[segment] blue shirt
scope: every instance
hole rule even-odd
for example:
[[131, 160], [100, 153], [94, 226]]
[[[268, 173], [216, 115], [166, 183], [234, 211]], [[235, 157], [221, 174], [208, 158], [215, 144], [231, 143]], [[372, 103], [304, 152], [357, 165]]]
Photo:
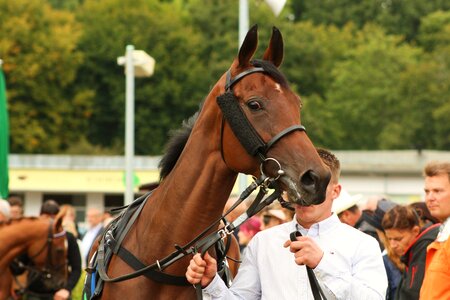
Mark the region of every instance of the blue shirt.
[[278, 300], [313, 299], [312, 293], [306, 271], [306, 267], [297, 265], [294, 260], [294, 254], [282, 246], [289, 237], [290, 233], [298, 229], [305, 236], [311, 237], [320, 247], [324, 252], [322, 259], [314, 271], [327, 299], [385, 299], [387, 284], [387, 278], [378, 242], [372, 237], [350, 226], [340, 222], [335, 214], [327, 219], [315, 224], [308, 230], [301, 227], [295, 220], [260, 232], [254, 236], [248, 245], [244, 255], [242, 264], [232, 285], [229, 290], [218, 276], [202, 291], [206, 299], [251, 299]]

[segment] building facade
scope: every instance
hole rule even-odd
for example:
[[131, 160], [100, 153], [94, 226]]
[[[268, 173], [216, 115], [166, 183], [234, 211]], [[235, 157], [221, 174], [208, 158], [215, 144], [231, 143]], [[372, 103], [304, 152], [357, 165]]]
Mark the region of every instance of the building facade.
[[[37, 215], [43, 201], [53, 199], [62, 204], [71, 204], [76, 208], [78, 221], [83, 224], [86, 210], [90, 207], [97, 207], [105, 210], [124, 205], [125, 179], [125, 161], [123, 156], [34, 155], [21, 155], [11, 154], [9, 160], [10, 194], [19, 195], [24, 201], [25, 215]], [[364, 199], [374, 196], [382, 195], [400, 203], [407, 203], [424, 200], [422, 170], [426, 163], [433, 160], [450, 161], [450, 151], [425, 151], [404, 150], [400, 151], [333, 151], [341, 161], [341, 182], [344, 188], [348, 190], [350, 194], [362, 194]], [[149, 183], [158, 182], [159, 176], [158, 164], [161, 157], [136, 156], [134, 160], [135, 171], [134, 175], [135, 193], [136, 197], [140, 195], [139, 186]], [[251, 180], [250, 176], [242, 176], [234, 187], [233, 194], [238, 194]]]

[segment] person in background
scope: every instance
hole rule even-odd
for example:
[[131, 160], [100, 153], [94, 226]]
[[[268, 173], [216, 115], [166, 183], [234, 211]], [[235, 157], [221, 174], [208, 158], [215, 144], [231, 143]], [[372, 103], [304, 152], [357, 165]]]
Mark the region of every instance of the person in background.
[[[296, 213], [292, 221], [259, 232], [253, 237], [243, 255], [243, 260], [236, 277], [230, 288], [226, 287], [222, 280], [218, 277], [215, 259], [207, 253], [203, 258], [199, 253], [193, 256], [186, 272], [186, 278], [192, 284], [201, 284], [204, 293], [214, 299], [312, 299], [312, 292], [307, 275], [306, 266], [312, 268], [327, 299], [385, 299], [387, 280], [380, 249], [376, 240], [354, 228], [342, 223], [331, 210], [333, 200], [339, 196], [341, 187], [338, 181], [340, 170], [339, 160], [330, 152], [324, 149], [317, 150], [324, 163], [331, 169], [331, 179], [326, 192], [326, 197], [322, 204], [307, 206], [294, 205]], [[291, 242], [288, 236], [295, 231], [301, 232], [302, 236]]]
[[66, 213], [63, 220], [63, 227], [65, 230], [70, 232], [78, 239], [80, 238], [80, 234], [78, 228], [78, 226], [76, 220], [76, 213], [75, 208], [71, 205], [66, 204], [61, 206], [61, 210], [64, 210]]
[[353, 227], [355, 227], [356, 224], [361, 217], [362, 216], [362, 212], [359, 207], [358, 204], [362, 197], [363, 196], [359, 194], [352, 196], [344, 189], [342, 189], [340, 194], [338, 198], [333, 201], [332, 211], [337, 215], [340, 221]]
[[450, 233], [450, 162], [431, 162], [426, 165], [424, 169], [425, 183], [425, 202], [432, 216], [439, 220], [442, 224], [436, 239], [428, 246], [426, 260], [425, 275], [420, 293], [420, 298], [425, 300], [432, 299], [450, 299], [450, 241], [449, 237]]
[[86, 214], [86, 218], [88, 225], [88, 229], [85, 234], [82, 240], [81, 247], [83, 265], [87, 265], [89, 252], [91, 248], [94, 241], [103, 229], [103, 212], [99, 209], [94, 207], [89, 209]]
[[389, 243], [390, 247], [401, 259], [405, 266], [405, 270], [402, 274], [402, 278], [397, 288], [395, 299], [402, 300], [412, 300], [419, 299], [420, 291], [424, 275], [425, 268], [426, 252], [427, 247], [437, 236], [439, 229], [439, 224], [434, 224], [430, 226], [421, 227], [420, 218], [412, 206], [405, 206], [399, 205], [386, 212], [382, 221], [382, 226], [385, 232], [387, 242]]
[[265, 230], [272, 227], [285, 223], [287, 221], [287, 217], [283, 209], [274, 207], [273, 208], [269, 208], [262, 211], [261, 218], [262, 223], [261, 226], [261, 230]]
[[[66, 300], [71, 299], [71, 293], [78, 282], [81, 275], [81, 258], [79, 248], [75, 237], [70, 232], [66, 231], [67, 247], [67, 268], [68, 273], [67, 282], [65, 286], [57, 291], [53, 290], [45, 290], [45, 285], [41, 282], [39, 278], [31, 278], [32, 274], [29, 273], [26, 300]], [[53, 200], [47, 200], [41, 205], [40, 218], [49, 218], [54, 219], [60, 211], [59, 204]], [[25, 253], [17, 258], [26, 265], [31, 264], [30, 259]], [[24, 272], [25, 270], [12, 264], [11, 269], [14, 275], [18, 275]]]
[[260, 231], [261, 231], [261, 222], [259, 217], [257, 216], [253, 216], [241, 225], [238, 234], [239, 241], [239, 245], [241, 253], [242, 254], [244, 250], [250, 241], [254, 236], [254, 235]]
[[397, 205], [397, 204], [389, 200], [383, 198], [383, 199], [378, 200], [375, 211], [363, 211], [363, 215], [362, 218], [368, 223], [375, 228], [380, 242], [383, 244], [383, 260], [388, 279], [388, 288], [386, 296], [386, 300], [394, 299], [398, 287], [401, 279], [401, 275], [405, 268], [400, 259], [401, 255], [397, 254], [391, 247], [386, 238], [382, 223], [383, 218], [385, 214]]
[[9, 221], [11, 217], [10, 209], [10, 205], [7, 200], [1, 199], [0, 199], [0, 223]]
[[409, 204], [416, 212], [418, 214], [420, 221], [420, 227], [427, 227], [434, 224], [440, 223], [438, 219], [432, 216], [424, 201], [418, 201], [420, 202], [416, 202]]
[[8, 197], [8, 201], [10, 205], [11, 209], [11, 219], [18, 219], [23, 217], [23, 204], [22, 199], [18, 196], [17, 196], [12, 195]]

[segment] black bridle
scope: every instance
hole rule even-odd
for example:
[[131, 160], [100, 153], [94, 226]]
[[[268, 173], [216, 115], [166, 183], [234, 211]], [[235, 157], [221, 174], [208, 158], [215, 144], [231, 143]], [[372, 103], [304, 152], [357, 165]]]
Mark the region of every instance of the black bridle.
[[[283, 130], [270, 139], [267, 143], [262, 139], [250, 122], [242, 110], [236, 97], [233, 91], [233, 86], [246, 76], [255, 73], [267, 73], [263, 67], [253, 67], [240, 73], [234, 77], [231, 77], [231, 70], [227, 71], [226, 76], [225, 93], [217, 97], [217, 102], [223, 114], [223, 118], [227, 121], [236, 137], [237, 137], [241, 144], [251, 156], [257, 156], [262, 164], [267, 160], [266, 155], [270, 148], [274, 146], [278, 141], [287, 135], [295, 131], [307, 131], [303, 125], [297, 124], [291, 126]], [[223, 123], [222, 121], [221, 138], [221, 149], [222, 157], [225, 162], [223, 151]]]
[[36, 254], [30, 256], [29, 259], [31, 262], [40, 255], [47, 249], [46, 261], [43, 267], [38, 267], [32, 264], [26, 264], [21, 261], [17, 259], [14, 261], [18, 266], [21, 269], [27, 270], [29, 272], [31, 280], [27, 280], [26, 286], [22, 286], [17, 282], [20, 288], [19, 291], [20, 294], [34, 294], [42, 296], [48, 295], [49, 296], [53, 295], [53, 293], [36, 293], [29, 290], [29, 286], [33, 283], [40, 278], [47, 280], [50, 282], [54, 282], [54, 274], [62, 268], [65, 268], [67, 263], [67, 259], [66, 257], [64, 263], [57, 265], [53, 265], [53, 239], [66, 238], [66, 232], [64, 231], [57, 233], [53, 233], [53, 221], [54, 220], [50, 219], [50, 223], [48, 228], [48, 232], [46, 240], [44, 244]]

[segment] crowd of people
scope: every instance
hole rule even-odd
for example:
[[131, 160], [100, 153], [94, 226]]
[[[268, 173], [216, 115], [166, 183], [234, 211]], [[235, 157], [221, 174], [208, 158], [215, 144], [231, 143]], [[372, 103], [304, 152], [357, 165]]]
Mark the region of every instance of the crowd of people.
[[[324, 203], [307, 207], [296, 205], [294, 217], [281, 207], [269, 207], [242, 225], [238, 236], [242, 251], [242, 262], [237, 275], [229, 287], [217, 276], [215, 259], [207, 253], [203, 257], [197, 253], [191, 260], [186, 272], [189, 283], [201, 285], [203, 295], [212, 299], [304, 299], [315, 299], [307, 274], [307, 268], [312, 269], [326, 299], [450, 299], [450, 220], [450, 162], [429, 162], [424, 169], [424, 182], [425, 200], [409, 204], [398, 204], [384, 197], [371, 198], [364, 203], [362, 195], [350, 195], [339, 183], [340, 162], [332, 153], [319, 148], [320, 156], [333, 173]], [[298, 231], [300, 236], [294, 242], [289, 239], [290, 231]]]
[[[294, 205], [294, 211], [283, 207], [278, 203], [270, 205], [244, 223], [234, 232], [241, 249], [242, 262], [231, 286], [227, 286], [217, 274], [217, 265], [215, 259], [207, 253], [203, 258], [199, 253], [192, 258], [186, 272], [189, 283], [202, 285], [202, 293], [211, 299], [303, 299], [303, 295], [309, 299], [313, 299], [313, 289], [307, 272], [312, 270], [323, 296], [327, 299], [450, 299], [450, 220], [450, 162], [429, 162], [424, 169], [424, 182], [425, 200], [408, 204], [399, 204], [384, 197], [364, 201], [362, 195], [352, 195], [340, 185], [340, 162], [334, 154], [324, 149], [318, 149], [319, 155], [331, 171], [331, 179], [327, 188], [325, 201], [318, 205], [306, 206]], [[86, 266], [91, 246], [111, 219], [111, 215], [105, 215], [99, 208], [89, 208], [86, 212], [87, 230], [82, 235], [76, 221], [76, 210], [70, 205], [59, 205], [55, 200], [47, 200], [42, 204], [40, 218], [52, 219], [62, 210], [65, 214], [63, 222], [68, 244], [67, 259], [67, 278], [66, 285], [57, 290], [45, 291], [42, 284], [35, 282], [27, 287], [31, 293], [26, 299], [37, 300], [55, 299], [60, 300], [71, 299], [71, 292], [79, 279], [82, 268]], [[14, 196], [7, 200], [0, 200], [0, 224], [24, 217], [23, 205], [19, 197]], [[21, 254], [11, 266], [11, 273], [25, 280], [29, 280], [17, 263], [26, 264], [29, 259], [26, 254]], [[226, 217], [231, 222], [245, 212], [249, 202], [244, 202]], [[233, 205], [236, 198], [230, 198], [224, 211]], [[295, 240], [289, 238], [292, 232], [297, 232]], [[35, 296], [45, 292], [51, 296]]]

